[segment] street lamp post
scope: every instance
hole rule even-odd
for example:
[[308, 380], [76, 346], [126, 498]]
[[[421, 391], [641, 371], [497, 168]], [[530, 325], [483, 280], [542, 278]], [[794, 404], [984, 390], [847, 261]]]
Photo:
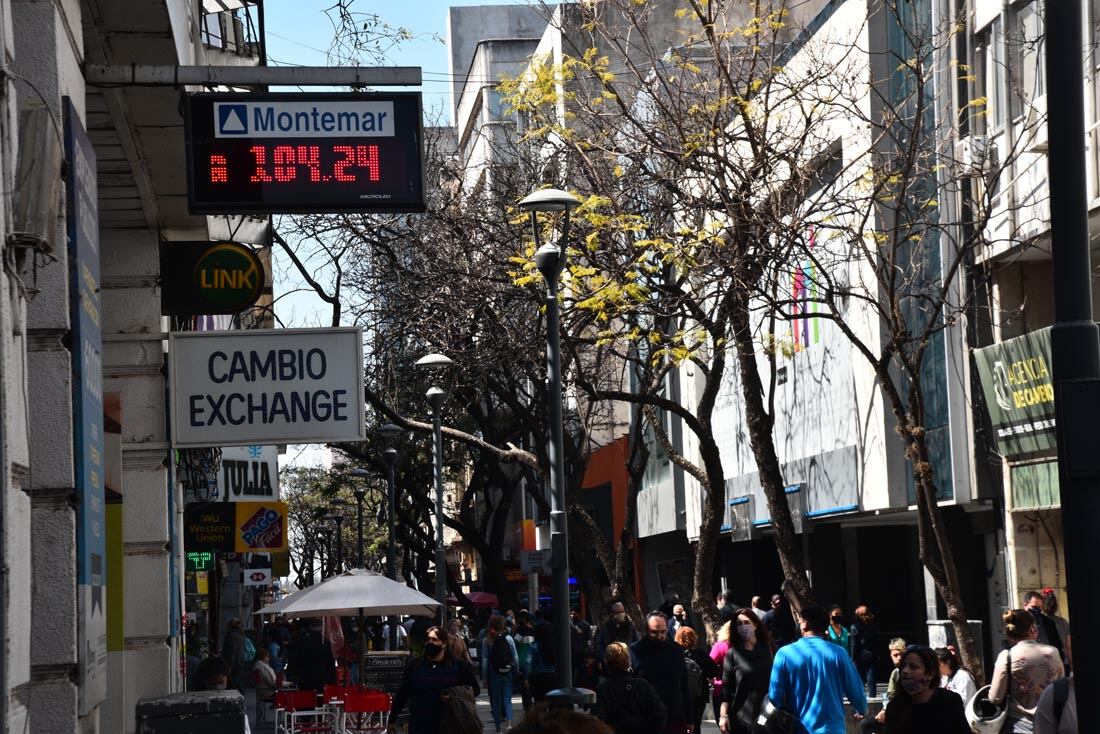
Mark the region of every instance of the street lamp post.
[[[436, 523], [435, 583], [437, 600], [440, 605], [440, 627], [445, 627], [447, 619], [446, 560], [443, 542], [443, 503], [441, 411], [445, 394], [443, 389], [433, 386], [426, 391], [426, 398], [432, 411], [433, 433], [432, 453], [433, 465], [433, 476]], [[451, 359], [441, 354], [430, 354], [416, 361], [417, 366], [428, 368], [444, 368], [454, 364]]]
[[[580, 202], [572, 194], [556, 189], [544, 189], [527, 196], [518, 206], [530, 212], [533, 235], [536, 248], [535, 263], [544, 279], [547, 329], [547, 401], [550, 442], [548, 449], [551, 492], [551, 553], [552, 575], [551, 599], [557, 646], [555, 676], [558, 690], [551, 692], [551, 705], [569, 706], [594, 700], [592, 691], [572, 687], [571, 626], [569, 603], [569, 571], [567, 523], [565, 500], [564, 446], [562, 408], [562, 383], [560, 341], [559, 282], [561, 271], [565, 267], [570, 210]], [[537, 212], [560, 212], [564, 215], [558, 244], [542, 244]]]
[[324, 518], [336, 524], [336, 535], [334, 553], [333, 553], [336, 565], [336, 573], [337, 575], [343, 572], [343, 552], [342, 533], [343, 515], [331, 514]]

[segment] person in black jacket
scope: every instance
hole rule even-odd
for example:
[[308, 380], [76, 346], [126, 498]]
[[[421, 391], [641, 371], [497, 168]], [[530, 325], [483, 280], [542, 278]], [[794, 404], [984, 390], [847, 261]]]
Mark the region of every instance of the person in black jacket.
[[442, 691], [457, 686], [470, 686], [475, 698], [481, 693], [474, 668], [464, 661], [452, 658], [447, 632], [436, 625], [426, 629], [423, 655], [412, 659], [406, 667], [401, 685], [393, 700], [390, 717], [390, 730], [394, 728], [397, 717], [408, 703], [410, 716], [407, 734], [439, 734], [443, 712]]
[[221, 649], [221, 656], [229, 670], [228, 680], [230, 688], [235, 688], [243, 693], [246, 685], [246, 677], [251, 667], [251, 663], [245, 660], [245, 638], [238, 618], [230, 618], [227, 624], [227, 628]]
[[291, 653], [290, 668], [293, 678], [301, 690], [309, 690], [322, 691], [325, 684], [335, 683], [335, 664], [331, 646], [323, 639], [322, 630], [323, 624], [321, 619], [312, 619], [309, 624], [307, 631], [300, 636]]
[[698, 678], [694, 683], [698, 688], [697, 692], [692, 690], [692, 671], [688, 670], [689, 691], [692, 695], [691, 700], [693, 716], [690, 722], [696, 732], [701, 731], [702, 716], [707, 702], [710, 698], [710, 682], [722, 673], [715, 662], [710, 657], [707, 650], [697, 645], [698, 637], [693, 628], [686, 626], [682, 626], [675, 632], [675, 641], [682, 649], [686, 658], [698, 667]]
[[719, 728], [725, 734], [748, 734], [753, 731], [762, 706], [762, 702], [768, 691], [772, 665], [773, 651], [769, 633], [761, 618], [748, 608], [741, 608], [735, 614], [729, 649], [724, 659], [721, 673], [723, 697], [718, 717]]
[[688, 680], [684, 654], [681, 648], [667, 636], [667, 619], [663, 613], [655, 610], [647, 615], [647, 629], [646, 636], [630, 647], [636, 675], [646, 679], [653, 687], [668, 709], [668, 717], [663, 732], [667, 734], [692, 734], [694, 713], [688, 687]]
[[592, 713], [612, 727], [616, 734], [659, 734], [664, 731], [667, 714], [667, 708], [650, 684], [643, 678], [633, 677], [631, 670], [630, 651], [623, 642], [612, 642], [605, 650], [606, 679], [596, 688], [596, 701], [592, 708]]

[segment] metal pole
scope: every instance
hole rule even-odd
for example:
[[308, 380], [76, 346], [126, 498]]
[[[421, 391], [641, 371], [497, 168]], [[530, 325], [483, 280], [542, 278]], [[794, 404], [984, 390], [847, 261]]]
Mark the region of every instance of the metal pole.
[[[561, 356], [560, 351], [560, 323], [558, 288], [560, 273], [566, 261], [565, 240], [568, 230], [568, 211], [566, 211], [561, 241], [558, 247], [548, 245], [540, 248], [536, 256], [536, 263], [544, 278], [546, 285], [547, 353], [547, 402], [550, 439], [548, 447], [551, 495], [551, 511], [550, 515], [552, 579], [551, 586], [551, 612], [556, 632], [555, 642], [557, 649], [555, 672], [556, 685], [560, 689], [572, 689], [571, 624], [569, 606], [569, 570], [567, 524], [565, 501], [564, 441], [563, 432]], [[533, 213], [532, 222], [537, 218]]]
[[[387, 564], [387, 577], [396, 582], [396, 540], [395, 535], [396, 513], [395, 466], [397, 455], [396, 449], [390, 448], [385, 450], [383, 455], [387, 466], [387, 523], [388, 529]], [[397, 617], [392, 615], [389, 621], [388, 638], [390, 651], [395, 651], [397, 647], [397, 635], [396, 631]]]
[[444, 393], [438, 388], [433, 387], [428, 390], [427, 397], [432, 409], [433, 431], [433, 445], [432, 450], [436, 524], [435, 583], [437, 600], [440, 604], [440, 627], [445, 627], [447, 619], [446, 593], [446, 562], [443, 537], [443, 498], [441, 410]]
[[365, 491], [358, 488], [355, 492], [357, 507], [357, 559], [359, 568], [365, 568], [364, 555], [363, 511], [363, 503], [365, 495]]
[[334, 517], [337, 526], [336, 535], [336, 574], [342, 573], [344, 569], [342, 525], [343, 521], [343, 517], [339, 515]]
[[[1081, 2], [1046, 2], [1045, 9], [1048, 152], [1051, 220], [1051, 242], [1055, 319], [1050, 337], [1055, 385], [1059, 472], [1070, 616], [1079, 620], [1093, 620], [1100, 611], [1100, 565], [1095, 563], [1095, 541], [1100, 513], [1100, 462], [1096, 460], [1093, 440], [1096, 410], [1100, 404], [1100, 335], [1093, 317], [1085, 158], [1083, 79], [1084, 40]], [[1074, 671], [1076, 690], [1087, 696], [1100, 689], [1100, 635], [1086, 623], [1073, 628]], [[1100, 714], [1087, 705], [1078, 709], [1079, 732], [1100, 731]]]

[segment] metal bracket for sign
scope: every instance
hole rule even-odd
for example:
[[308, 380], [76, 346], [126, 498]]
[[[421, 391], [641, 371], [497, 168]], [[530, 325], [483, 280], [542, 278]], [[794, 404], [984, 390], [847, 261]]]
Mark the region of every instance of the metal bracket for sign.
[[253, 86], [268, 85], [291, 86], [358, 87], [419, 86], [422, 82], [422, 67], [272, 67], [141, 65], [112, 66], [104, 65], [86, 65], [84, 71], [85, 80], [90, 85], [153, 86], [175, 87], [188, 85], [205, 86]]

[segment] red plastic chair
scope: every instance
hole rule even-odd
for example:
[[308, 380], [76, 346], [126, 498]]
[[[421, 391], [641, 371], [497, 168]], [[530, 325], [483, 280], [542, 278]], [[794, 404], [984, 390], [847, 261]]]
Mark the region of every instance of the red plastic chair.
[[276, 693], [276, 734], [336, 734], [339, 730], [338, 715], [334, 712], [317, 706], [317, 699], [315, 690], [303, 690], [299, 691], [281, 691]]
[[367, 690], [359, 692], [348, 692], [344, 702], [341, 729], [344, 733], [352, 732], [356, 734], [384, 731], [388, 725], [391, 703], [389, 694], [381, 691], [371, 691]]

